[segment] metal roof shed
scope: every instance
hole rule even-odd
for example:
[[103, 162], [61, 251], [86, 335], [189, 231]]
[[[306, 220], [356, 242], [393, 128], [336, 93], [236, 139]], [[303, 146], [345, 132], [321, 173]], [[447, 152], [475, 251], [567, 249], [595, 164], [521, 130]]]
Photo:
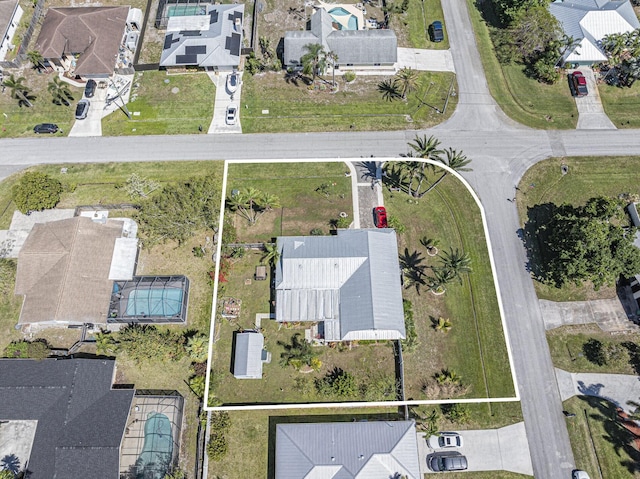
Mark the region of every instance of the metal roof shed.
[[262, 373], [264, 337], [261, 333], [252, 331], [236, 334], [235, 341], [234, 370], [234, 377], [238, 379], [262, 379]]

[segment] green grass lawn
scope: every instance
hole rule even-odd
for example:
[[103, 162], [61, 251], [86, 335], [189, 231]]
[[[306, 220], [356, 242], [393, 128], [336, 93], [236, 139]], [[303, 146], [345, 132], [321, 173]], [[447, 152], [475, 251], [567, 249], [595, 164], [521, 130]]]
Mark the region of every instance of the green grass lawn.
[[[343, 162], [333, 162], [317, 163], [308, 162], [304, 163], [288, 163], [230, 164], [227, 188], [227, 197], [233, 189], [253, 187], [261, 191], [277, 195], [281, 206], [261, 216], [256, 224], [250, 226], [244, 218], [231, 212], [237, 230], [239, 242], [270, 241], [273, 237], [281, 235], [309, 235], [311, 229], [318, 228], [328, 235], [330, 221], [338, 218], [340, 212], [345, 212], [352, 218], [351, 178], [344, 176], [348, 169]], [[319, 185], [327, 184], [327, 195], [316, 191]]]
[[[554, 366], [570, 372], [581, 373], [635, 374], [640, 370], [640, 356], [636, 344], [640, 343], [640, 333], [628, 333], [624, 335], [614, 335], [604, 332], [594, 324], [567, 326], [551, 330], [546, 333], [552, 359]], [[582, 346], [591, 338], [600, 340], [603, 344], [612, 343], [622, 345], [625, 352], [619, 359], [613, 359], [601, 366], [589, 361], [585, 356]]]
[[[402, 15], [392, 15], [390, 28], [395, 31], [398, 38], [398, 45], [401, 47], [406, 47], [428, 49], [449, 49], [448, 35], [440, 0], [409, 0], [409, 4], [407, 12]], [[428, 31], [429, 25], [435, 20], [439, 20], [443, 23], [444, 31], [444, 40], [441, 42], [435, 42], [431, 41]]]
[[[304, 131], [394, 130], [424, 128], [440, 123], [448, 118], [456, 108], [457, 96], [450, 96], [445, 115], [438, 113], [436, 109], [443, 111], [450, 87], [456, 88], [454, 74], [421, 72], [419, 78], [419, 87], [417, 91], [409, 94], [408, 101], [384, 101], [376, 86], [386, 77], [358, 76], [353, 84], [346, 84], [341, 77], [335, 77], [340, 89], [337, 93], [310, 89], [300, 80], [297, 85], [285, 81], [282, 73], [267, 73], [253, 77], [245, 75], [243, 81], [243, 90], [240, 115], [244, 133]], [[327, 86], [320, 80], [316, 80], [318, 86]], [[327, 74], [326, 78], [330, 83], [331, 77]]]
[[[578, 118], [575, 102], [571, 96], [565, 76], [553, 85], [547, 85], [526, 77], [523, 71], [523, 67], [518, 65], [501, 65], [497, 60], [489, 34], [487, 23], [473, 1], [468, 0], [467, 3], [479, 50], [491, 94], [503, 111], [514, 120], [530, 127], [542, 129], [572, 129], [576, 127]], [[484, 2], [483, 5], [490, 5], [490, 2]], [[490, 18], [492, 12], [486, 13]]]
[[567, 426], [577, 468], [585, 470], [593, 478], [605, 478], [628, 479], [640, 477], [640, 453], [629, 444], [632, 439], [631, 434], [616, 421], [615, 405], [601, 398], [578, 396], [564, 402], [564, 409], [577, 415], [567, 419]]
[[603, 106], [607, 115], [617, 128], [640, 128], [640, 116], [637, 114], [640, 109], [640, 82], [635, 82], [631, 88], [622, 88], [605, 84], [599, 84], [598, 88]]
[[[640, 158], [634, 157], [578, 157], [576, 158], [552, 158], [538, 163], [526, 172], [519, 184], [520, 191], [516, 194], [521, 224], [525, 224], [533, 206], [549, 203], [559, 205], [566, 203], [582, 206], [590, 197], [601, 196], [617, 197], [621, 193], [640, 193]], [[586, 284], [582, 286], [568, 285], [558, 288], [553, 287], [534, 281], [538, 298], [556, 301], [571, 301], [615, 297], [615, 287], [603, 287], [595, 292], [591, 284]], [[562, 176], [560, 168], [563, 163], [569, 167], [569, 173]]]
[[64, 132], [46, 136], [62, 136], [67, 134], [75, 121], [75, 104], [82, 96], [82, 89], [67, 85], [76, 100], [70, 100], [70, 106], [52, 104], [52, 96], [47, 90], [48, 83], [56, 76], [52, 73], [39, 73], [35, 70], [25, 69], [22, 73], [14, 75], [17, 80], [21, 75], [25, 77], [25, 84], [37, 98], [31, 101], [33, 107], [19, 107], [17, 101], [11, 98], [11, 91], [8, 87], [0, 96], [0, 138], [9, 137], [17, 137], [36, 136], [32, 128], [38, 123], [56, 123]]
[[[390, 216], [398, 218], [407, 231], [400, 235], [400, 253], [417, 251], [421, 253], [426, 266], [438, 265], [437, 258], [430, 258], [419, 242], [423, 235], [440, 241], [440, 251], [456, 248], [468, 253], [472, 260], [473, 271], [460, 285], [455, 281], [448, 285], [444, 295], [436, 296], [424, 287], [418, 292], [413, 288], [404, 290], [402, 295], [413, 303], [414, 316], [420, 344], [415, 352], [404, 354], [405, 366], [405, 387], [408, 399], [427, 399], [421, 388], [425, 381], [444, 368], [452, 369], [462, 377], [462, 383], [471, 387], [465, 397], [511, 397], [515, 394], [494, 284], [480, 212], [470, 194], [462, 184], [449, 175], [429, 194], [420, 200], [410, 199], [405, 193], [385, 191], [385, 205]], [[436, 331], [431, 322], [441, 316], [451, 320], [452, 328], [448, 333]]]
[[136, 73], [131, 94], [131, 101], [127, 106], [132, 115], [131, 121], [119, 110], [104, 118], [102, 122], [103, 136], [177, 134], [194, 134], [199, 132], [198, 127], [202, 126], [204, 134], [208, 130], [213, 114], [215, 95], [215, 86], [206, 73], [168, 74], [163, 71], [148, 71]]

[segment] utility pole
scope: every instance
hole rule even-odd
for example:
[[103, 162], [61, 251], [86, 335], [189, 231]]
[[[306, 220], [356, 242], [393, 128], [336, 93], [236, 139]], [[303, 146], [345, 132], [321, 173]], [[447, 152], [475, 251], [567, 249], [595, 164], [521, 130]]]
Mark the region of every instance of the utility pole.
[[115, 83], [111, 77], [110, 81], [117, 94], [117, 97], [120, 98], [121, 102], [122, 102], [122, 106], [120, 107], [127, 116], [129, 120], [133, 119], [128, 109], [120, 91]]

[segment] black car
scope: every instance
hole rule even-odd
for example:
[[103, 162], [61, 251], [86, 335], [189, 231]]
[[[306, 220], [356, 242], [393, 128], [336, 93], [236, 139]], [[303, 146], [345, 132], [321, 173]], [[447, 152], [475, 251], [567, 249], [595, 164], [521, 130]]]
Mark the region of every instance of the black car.
[[75, 114], [75, 118], [78, 120], [82, 120], [86, 118], [88, 114], [90, 104], [89, 100], [83, 99], [78, 102]]
[[442, 42], [444, 39], [444, 33], [442, 23], [439, 21], [434, 21], [429, 27], [429, 31], [432, 41], [437, 42]]
[[85, 88], [84, 94], [86, 98], [92, 98], [94, 95], [96, 88], [96, 84], [95, 80], [91, 79], [87, 81]]
[[33, 131], [37, 134], [51, 133], [55, 133], [59, 131], [59, 127], [55, 124], [49, 123], [42, 123], [44, 124], [39, 124], [34, 127]]
[[427, 462], [429, 469], [435, 472], [456, 471], [462, 471], [467, 469], [468, 465], [466, 457], [458, 453], [437, 453], [427, 457]]

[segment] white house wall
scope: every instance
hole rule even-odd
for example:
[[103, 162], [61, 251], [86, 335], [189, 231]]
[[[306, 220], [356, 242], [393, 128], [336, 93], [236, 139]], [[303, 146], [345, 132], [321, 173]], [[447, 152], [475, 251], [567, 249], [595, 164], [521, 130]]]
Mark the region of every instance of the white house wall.
[[9, 25], [6, 33], [0, 45], [0, 61], [4, 60], [11, 44], [16, 31], [20, 20], [23, 14], [23, 10], [18, 4], [15, 13], [12, 20]]

